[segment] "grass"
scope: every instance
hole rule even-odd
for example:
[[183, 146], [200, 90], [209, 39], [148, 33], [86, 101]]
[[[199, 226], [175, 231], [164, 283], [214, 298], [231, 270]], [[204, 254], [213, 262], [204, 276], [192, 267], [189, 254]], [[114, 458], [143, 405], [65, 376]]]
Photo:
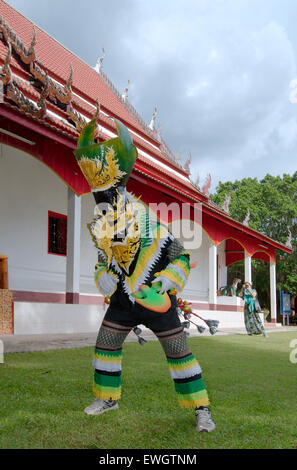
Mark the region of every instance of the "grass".
[[143, 348], [136, 343], [125, 343], [123, 363], [123, 394], [119, 410], [93, 417], [85, 415], [82, 410], [94, 399], [91, 391], [93, 370], [91, 364], [93, 348], [74, 349], [5, 355], [5, 364], [0, 364], [0, 403], [1, 407], [0, 426], [0, 448], [92, 448], [115, 449], [174, 449], [249, 448], [276, 449], [297, 447], [296, 407], [297, 395], [297, 365], [289, 361], [290, 341], [297, 336], [296, 332], [271, 333], [268, 339], [238, 335], [190, 338], [189, 345], [203, 368], [203, 375], [211, 400], [213, 417], [218, 428], [211, 434], [195, 432], [194, 410], [179, 408], [165, 358], [158, 342], [148, 342]]

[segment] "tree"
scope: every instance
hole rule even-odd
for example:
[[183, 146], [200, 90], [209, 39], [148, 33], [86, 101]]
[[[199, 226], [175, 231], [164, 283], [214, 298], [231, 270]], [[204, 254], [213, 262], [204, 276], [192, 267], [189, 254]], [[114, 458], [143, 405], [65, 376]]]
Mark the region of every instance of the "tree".
[[[250, 217], [249, 226], [259, 231], [265, 235], [285, 244], [291, 232], [291, 242], [293, 251], [291, 255], [277, 251], [276, 255], [277, 261], [277, 286], [278, 290], [285, 290], [289, 292], [293, 295], [297, 295], [297, 171], [292, 176], [288, 174], [281, 176], [273, 176], [268, 174], [260, 181], [256, 178], [245, 178], [240, 181], [230, 182], [223, 183], [219, 182], [215, 193], [209, 196], [216, 204], [222, 206], [226, 196], [231, 191], [231, 199], [229, 207], [229, 212], [232, 217], [240, 221], [243, 221], [249, 209]], [[262, 263], [258, 263], [253, 260], [253, 267], [257, 278], [264, 279], [267, 269]], [[267, 292], [267, 285], [265, 289]]]

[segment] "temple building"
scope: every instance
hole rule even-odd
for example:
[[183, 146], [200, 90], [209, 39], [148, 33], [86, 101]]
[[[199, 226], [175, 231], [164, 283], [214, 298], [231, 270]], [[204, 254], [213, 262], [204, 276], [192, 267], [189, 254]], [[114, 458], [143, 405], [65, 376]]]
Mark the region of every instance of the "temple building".
[[93, 196], [73, 153], [82, 127], [93, 117], [97, 119], [99, 131], [98, 141], [104, 141], [117, 136], [115, 126], [109, 115], [119, 119], [126, 125], [138, 150], [139, 155], [127, 187], [145, 203], [173, 205], [168, 222], [178, 219], [178, 208], [188, 207], [190, 220], [196, 220], [195, 211], [200, 212], [201, 242], [190, 249], [197, 266], [191, 273], [182, 297], [192, 302], [193, 308], [205, 316], [220, 320], [220, 326], [243, 326], [243, 306], [240, 298], [217, 296], [218, 288], [227, 284], [227, 266], [244, 258], [245, 281], [252, 281], [251, 258], [265, 260], [270, 266], [270, 298], [271, 323], [277, 322], [275, 250], [291, 253], [290, 249], [229, 216], [228, 212], [212, 203], [208, 195], [210, 181], [201, 189], [190, 180], [189, 164], [182, 166], [151, 122], [148, 126], [129, 102], [126, 94], [119, 93], [104, 72], [99, 60], [94, 69], [6, 3], [0, 0], [0, 77], [2, 88], [2, 99], [0, 109], [0, 252], [8, 267], [8, 284], [0, 286], [0, 334], [56, 333], [88, 332], [97, 330], [105, 310], [104, 299], [96, 289], [93, 276], [97, 255], [86, 224], [92, 220], [95, 205]]

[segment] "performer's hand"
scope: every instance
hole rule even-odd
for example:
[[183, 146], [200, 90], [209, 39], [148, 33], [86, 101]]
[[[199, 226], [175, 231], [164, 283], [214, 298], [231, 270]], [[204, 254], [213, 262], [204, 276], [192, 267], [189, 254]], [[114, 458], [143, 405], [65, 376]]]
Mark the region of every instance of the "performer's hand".
[[118, 278], [113, 274], [104, 272], [99, 276], [98, 281], [98, 288], [103, 295], [105, 296], [109, 296], [113, 294], [116, 289], [117, 284], [118, 282]]
[[172, 289], [178, 290], [179, 289], [176, 283], [175, 283], [168, 278], [164, 276], [161, 275], [161, 276], [156, 277], [154, 281], [152, 282], [152, 286], [154, 286], [154, 284], [159, 283], [161, 284], [161, 287], [159, 289], [159, 293], [161, 294]]

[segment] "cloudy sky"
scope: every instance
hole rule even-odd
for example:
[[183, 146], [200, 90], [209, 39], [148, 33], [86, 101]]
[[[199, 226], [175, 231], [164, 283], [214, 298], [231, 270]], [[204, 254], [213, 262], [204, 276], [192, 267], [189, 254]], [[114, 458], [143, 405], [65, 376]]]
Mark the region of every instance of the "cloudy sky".
[[218, 182], [239, 179], [248, 176], [264, 177], [266, 173], [275, 175], [296, 172], [297, 140], [297, 79], [297, 34], [297, 1], [290, 0], [85, 0], [6, 0], [13, 6], [90, 65], [94, 66], [103, 46], [106, 52], [103, 69], [121, 93], [130, 78], [129, 100], [146, 122], [150, 121], [155, 105], [158, 109], [157, 124], [161, 126], [163, 139], [177, 156], [180, 151], [184, 162], [190, 150], [192, 155], [191, 171], [194, 182], [198, 175], [202, 184], [209, 172], [212, 176], [212, 191]]

